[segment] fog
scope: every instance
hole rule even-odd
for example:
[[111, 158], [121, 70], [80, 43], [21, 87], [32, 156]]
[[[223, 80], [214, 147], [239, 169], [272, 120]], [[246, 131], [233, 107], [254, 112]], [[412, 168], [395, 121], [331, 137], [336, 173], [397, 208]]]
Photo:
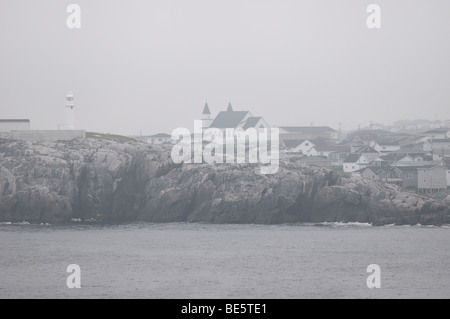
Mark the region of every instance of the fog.
[[[46, 0], [0, 0], [0, 118], [29, 118], [33, 129], [54, 129], [65, 120], [65, 95], [70, 89], [74, 92], [76, 101], [75, 124], [78, 129], [131, 135], [170, 132], [176, 127], [193, 127], [193, 120], [200, 117], [206, 99], [213, 114], [225, 109], [230, 100], [235, 110], [247, 110], [264, 117], [271, 125], [303, 125], [312, 123], [337, 127], [340, 121], [345, 129], [366, 125], [371, 121], [386, 123], [401, 119], [450, 119], [450, 4], [448, 0], [347, 1], [324, 0], [236, 0], [220, 1], [210, 0], [134, 1], [102, 0]], [[382, 29], [368, 29], [366, 8], [371, 2], [381, 5]], [[69, 29], [66, 24], [68, 5], [75, 2], [81, 6], [81, 29]]]

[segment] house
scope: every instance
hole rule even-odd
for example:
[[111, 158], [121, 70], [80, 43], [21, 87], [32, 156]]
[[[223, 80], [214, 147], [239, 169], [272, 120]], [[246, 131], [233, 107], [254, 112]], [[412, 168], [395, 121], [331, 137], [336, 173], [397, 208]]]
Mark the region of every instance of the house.
[[423, 152], [415, 152], [407, 153], [400, 152], [396, 153], [392, 153], [380, 156], [379, 160], [384, 161], [384, 163], [388, 165], [401, 166], [418, 166], [429, 165], [433, 164], [432, 160], [432, 156]]
[[280, 132], [280, 139], [284, 141], [284, 140], [301, 139], [310, 139], [321, 138], [332, 141], [338, 141], [338, 131], [335, 130], [327, 126], [284, 126], [279, 128]]
[[171, 142], [172, 142], [171, 137], [171, 135], [163, 133], [159, 133], [154, 135], [149, 136], [146, 138], [146, 142], [150, 144], [155, 145]]
[[362, 169], [369, 165], [370, 162], [368, 158], [364, 154], [360, 154], [352, 153], [347, 156], [343, 163], [343, 171], [349, 173], [354, 172]]
[[447, 171], [448, 171], [446, 167], [441, 165], [434, 166], [426, 166], [418, 168], [418, 187], [419, 192], [431, 192], [443, 190], [447, 190]]
[[379, 153], [378, 151], [377, 151], [373, 148], [369, 146], [364, 146], [364, 147], [360, 149], [356, 152], [354, 153], [360, 154], [364, 154], [369, 161], [370, 162], [378, 158], [380, 154]]
[[398, 141], [388, 141], [382, 142], [372, 141], [370, 145], [370, 146], [378, 152], [381, 153], [388, 153], [398, 151], [400, 150], [400, 145]]
[[442, 160], [443, 157], [450, 157], [450, 139], [434, 139], [430, 140], [431, 147], [433, 154], [433, 159], [436, 160]]
[[315, 144], [306, 138], [305, 140], [284, 140], [283, 143], [285, 147], [286, 153], [297, 153], [304, 154], [308, 151], [313, 147], [315, 146]]
[[417, 189], [418, 185], [418, 167], [414, 166], [397, 166], [393, 168], [393, 169], [396, 174], [397, 178], [399, 178], [401, 181], [400, 187], [401, 186], [406, 189]]
[[332, 144], [333, 145], [315, 145], [308, 151], [307, 155], [310, 156], [324, 156], [328, 157], [332, 153], [341, 153], [341, 152], [349, 154], [350, 152], [350, 148], [348, 147], [349, 146]]
[[359, 130], [349, 133], [347, 136], [347, 140], [355, 142], [359, 141], [365, 143], [366, 145], [372, 141], [374, 140], [379, 141], [387, 140], [391, 139], [391, 137], [393, 133], [383, 130]]
[[396, 173], [394, 172], [392, 167], [383, 167], [369, 166], [364, 168], [359, 171], [359, 175], [363, 177], [364, 178], [386, 182], [393, 183], [397, 183], [398, 185], [399, 180], [397, 177]]
[[11, 131], [15, 131], [30, 130], [30, 120], [28, 119], [0, 119], [0, 132], [5, 133], [10, 133]]
[[450, 128], [436, 128], [438, 129], [434, 129], [424, 132], [423, 135], [424, 135], [431, 139], [446, 139], [450, 138]]

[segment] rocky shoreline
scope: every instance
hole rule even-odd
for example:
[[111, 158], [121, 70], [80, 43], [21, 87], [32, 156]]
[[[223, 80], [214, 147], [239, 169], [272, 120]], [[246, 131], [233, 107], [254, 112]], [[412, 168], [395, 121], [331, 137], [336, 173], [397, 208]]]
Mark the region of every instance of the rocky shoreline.
[[258, 166], [251, 164], [188, 164], [176, 165], [170, 159], [170, 146], [152, 146], [141, 143], [88, 138], [81, 140], [53, 143], [49, 142], [33, 143], [0, 139], [0, 222], [65, 223], [73, 220], [95, 220], [99, 222], [132, 222], [137, 221], [160, 222], [256, 223], [261, 224], [274, 224], [304, 222], [361, 222], [375, 225], [394, 224], [404, 225], [408, 224], [439, 225], [450, 224], [450, 203], [448, 199], [440, 201], [434, 200], [408, 192], [402, 192], [398, 187], [360, 178], [348, 178], [323, 168], [304, 167], [291, 163], [280, 163], [279, 173], [272, 175], [259, 175]]

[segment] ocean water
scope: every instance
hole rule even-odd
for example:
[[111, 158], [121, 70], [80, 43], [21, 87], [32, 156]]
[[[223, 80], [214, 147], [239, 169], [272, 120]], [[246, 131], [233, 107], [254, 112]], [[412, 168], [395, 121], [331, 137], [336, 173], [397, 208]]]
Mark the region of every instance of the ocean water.
[[[282, 225], [220, 225], [179, 223], [167, 224], [155, 224], [101, 225], [75, 223], [66, 226], [11, 224], [0, 224], [0, 298], [271, 298], [450, 298], [450, 227], [395, 226], [373, 227], [366, 224], [341, 224], [337, 223]], [[81, 268], [81, 289], [68, 289], [66, 284], [68, 264], [78, 264]], [[381, 289], [369, 289], [366, 284], [367, 268], [371, 264], [378, 264], [381, 269]]]

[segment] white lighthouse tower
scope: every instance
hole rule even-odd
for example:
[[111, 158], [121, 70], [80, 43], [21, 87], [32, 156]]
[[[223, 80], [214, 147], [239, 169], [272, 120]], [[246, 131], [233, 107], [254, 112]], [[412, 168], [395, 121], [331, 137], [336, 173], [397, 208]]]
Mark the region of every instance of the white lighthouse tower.
[[75, 108], [74, 96], [72, 92], [70, 91], [69, 91], [66, 96], [66, 106], [65, 104], [66, 111], [66, 129], [70, 130], [74, 130], [75, 129], [74, 120], [74, 106]]

